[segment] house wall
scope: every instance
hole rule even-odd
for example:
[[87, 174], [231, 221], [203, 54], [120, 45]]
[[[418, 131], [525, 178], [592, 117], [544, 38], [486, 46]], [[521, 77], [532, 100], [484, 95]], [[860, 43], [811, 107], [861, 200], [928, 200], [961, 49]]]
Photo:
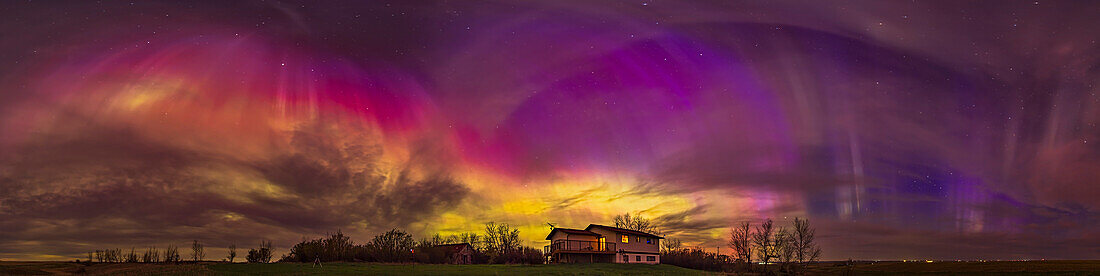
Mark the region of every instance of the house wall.
[[[608, 243], [615, 243], [618, 252], [613, 260], [616, 263], [641, 263], [656, 264], [660, 263], [659, 248], [660, 239], [650, 238], [651, 242], [646, 245], [646, 238], [633, 235], [626, 235], [630, 238], [628, 243], [621, 243], [621, 234], [602, 228], [593, 227], [590, 231], [603, 235]], [[654, 260], [649, 262], [647, 256], [652, 256]], [[624, 255], [629, 259], [624, 261]], [[641, 257], [639, 262], [637, 256]]]
[[587, 235], [572, 235], [562, 232], [556, 232], [551, 238], [551, 240], [568, 240], [591, 241], [598, 241], [598, 237]]

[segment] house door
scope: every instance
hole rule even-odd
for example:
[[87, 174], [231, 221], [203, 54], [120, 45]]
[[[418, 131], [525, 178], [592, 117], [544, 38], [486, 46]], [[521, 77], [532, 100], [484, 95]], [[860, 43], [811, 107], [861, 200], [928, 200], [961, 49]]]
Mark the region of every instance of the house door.
[[605, 238], [603, 237], [598, 238], [597, 251], [606, 251], [606, 245]]

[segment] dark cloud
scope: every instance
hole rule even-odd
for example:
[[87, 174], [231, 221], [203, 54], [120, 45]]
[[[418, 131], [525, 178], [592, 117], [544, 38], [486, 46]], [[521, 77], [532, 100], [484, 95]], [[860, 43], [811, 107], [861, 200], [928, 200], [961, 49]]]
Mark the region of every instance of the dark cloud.
[[[0, 195], [0, 244], [16, 253], [78, 254], [98, 246], [147, 246], [199, 239], [220, 247], [267, 238], [287, 242], [309, 233], [321, 233], [343, 229], [366, 232], [405, 226], [424, 220], [444, 208], [457, 205], [467, 196], [468, 189], [442, 171], [432, 172], [426, 177], [412, 177], [410, 169], [417, 164], [407, 164], [405, 168], [389, 169], [377, 165], [378, 148], [365, 139], [339, 145], [317, 130], [293, 132], [290, 146], [267, 160], [252, 161], [230, 156], [182, 147], [150, 139], [128, 127], [84, 122], [58, 127], [54, 133], [38, 133], [31, 142], [10, 150], [12, 154], [1, 163]], [[268, 183], [286, 193], [269, 193], [248, 184], [240, 182]], [[255, 179], [222, 177], [227, 174], [254, 175]], [[33, 246], [20, 243], [34, 240]]]

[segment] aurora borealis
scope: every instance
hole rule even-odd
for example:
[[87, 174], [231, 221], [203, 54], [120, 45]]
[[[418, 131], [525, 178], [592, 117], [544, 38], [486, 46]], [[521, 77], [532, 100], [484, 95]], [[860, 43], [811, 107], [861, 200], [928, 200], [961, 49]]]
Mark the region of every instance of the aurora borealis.
[[278, 255], [295, 242], [340, 230], [359, 242], [390, 228], [404, 228], [415, 236], [480, 230], [490, 220], [518, 226], [527, 245], [542, 247], [548, 221], [567, 228], [610, 222], [613, 215], [630, 212], [653, 218], [666, 235], [709, 250], [724, 246], [730, 225], [769, 217], [784, 225], [801, 216], [816, 224], [826, 259], [1100, 259], [1100, 57], [1100, 3], [1063, 1], [393, 1], [218, 1], [187, 3], [172, 1], [11, 1], [0, 5], [0, 257], [2, 260], [73, 260], [96, 248], [161, 246], [203, 240], [212, 252], [233, 244], [248, 248], [263, 238], [274, 240]]

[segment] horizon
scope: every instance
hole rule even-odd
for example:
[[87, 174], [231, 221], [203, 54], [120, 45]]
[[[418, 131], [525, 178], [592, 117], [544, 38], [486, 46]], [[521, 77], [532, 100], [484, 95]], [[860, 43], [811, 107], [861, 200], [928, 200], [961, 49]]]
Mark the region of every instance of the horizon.
[[801, 1], [613, 1], [566, 1], [475, 1], [316, 2], [26, 1], [1, 5], [0, 56], [0, 261], [84, 259], [94, 249], [181, 246], [201, 240], [216, 261], [230, 244], [246, 250], [264, 240], [273, 240], [276, 258], [297, 242], [341, 231], [360, 244], [385, 231], [400, 228], [417, 238], [481, 231], [487, 222], [505, 223], [518, 229], [524, 245], [541, 249], [550, 224], [567, 228], [613, 224], [613, 216], [627, 214], [649, 218], [664, 236], [705, 250], [727, 252], [731, 226], [768, 219], [788, 228], [796, 217], [810, 219], [826, 260], [1100, 260], [1100, 69], [1100, 50], [1094, 30], [1100, 29], [1100, 3], [1060, 1], [955, 2]]

